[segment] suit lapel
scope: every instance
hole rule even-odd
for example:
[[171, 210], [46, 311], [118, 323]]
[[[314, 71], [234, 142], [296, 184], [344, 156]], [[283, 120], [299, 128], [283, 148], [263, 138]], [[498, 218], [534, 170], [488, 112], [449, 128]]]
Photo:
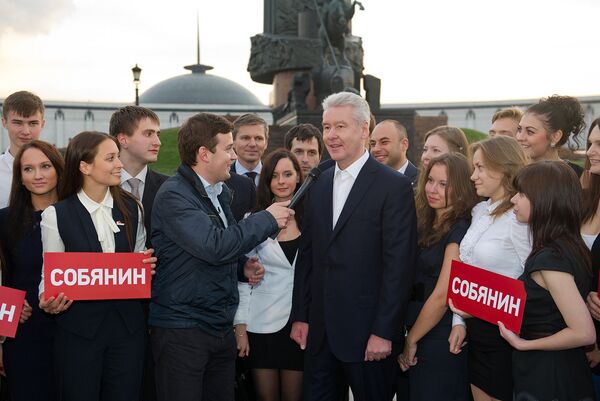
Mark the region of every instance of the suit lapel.
[[324, 224], [328, 238], [332, 232], [333, 210], [333, 179], [335, 168], [331, 168], [322, 173], [321, 179], [325, 181], [323, 195], [323, 199], [316, 203], [322, 206], [325, 216], [322, 216], [324, 220], [320, 222], [316, 222], [316, 224]]
[[[372, 175], [376, 171], [374, 163], [379, 163], [370, 157], [369, 158], [361, 170], [353, 185], [335, 226], [331, 238], [332, 241], [343, 227], [357, 206], [367, 193], [374, 180]], [[332, 222], [332, 216], [329, 221]], [[330, 195], [330, 202], [332, 202], [331, 197]], [[332, 214], [332, 207], [330, 207], [331, 212]], [[333, 188], [333, 184], [332, 182], [331, 188]]]

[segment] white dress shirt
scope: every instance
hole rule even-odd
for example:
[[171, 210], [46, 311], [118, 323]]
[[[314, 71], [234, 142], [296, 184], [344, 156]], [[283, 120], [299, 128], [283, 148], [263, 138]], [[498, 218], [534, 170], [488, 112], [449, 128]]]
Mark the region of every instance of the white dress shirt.
[[8, 207], [8, 205], [12, 182], [14, 156], [9, 152], [8, 148], [4, 153], [0, 155], [0, 208]]
[[260, 174], [262, 170], [262, 164], [261, 160], [253, 170], [249, 170], [244, 167], [239, 161], [235, 161], [234, 168], [236, 173], [240, 175], [244, 175], [244, 177], [247, 172], [254, 172], [257, 174], [254, 180], [255, 186], [258, 186], [258, 183], [260, 178]]
[[[83, 190], [80, 190], [77, 195], [78, 199], [89, 213], [97, 233], [99, 242], [104, 253], [115, 253], [115, 241], [114, 234], [121, 231], [112, 217], [113, 199], [111, 193], [107, 190], [105, 197], [101, 203], [96, 202], [87, 196]], [[42, 214], [42, 219], [40, 224], [43, 249], [43, 252], [65, 252], [65, 247], [58, 229], [56, 210], [54, 206], [49, 206]], [[145, 248], [146, 234], [142, 219], [140, 219], [141, 211], [138, 206], [138, 225], [134, 252], [142, 252]], [[44, 292], [44, 270], [42, 267], [42, 272], [41, 281], [39, 287], [39, 293]]]
[[409, 162], [408, 158], [403, 165], [398, 169], [398, 173], [399, 172], [403, 174], [405, 174], [407, 168], [409, 163]]
[[334, 174], [333, 187], [333, 216], [332, 227], [336, 227], [335, 226], [343, 208], [354, 183], [362, 168], [368, 159], [370, 154], [365, 150], [362, 156], [344, 170], [341, 170], [336, 162]]
[[133, 190], [131, 186], [128, 181], [131, 177], [132, 178], [136, 178], [140, 180], [139, 189], [139, 201], [141, 202], [143, 198], [143, 195], [145, 187], [145, 183], [148, 171], [148, 167], [147, 165], [134, 177], [133, 177], [123, 168], [121, 171], [121, 187], [126, 191], [132, 193]]
[[582, 232], [582, 237], [586, 245], [591, 252], [591, 248], [592, 249], [594, 243], [596, 240], [599, 234], [583, 234]]
[[[460, 245], [460, 261], [499, 274], [516, 279], [523, 273], [525, 261], [531, 252], [531, 239], [528, 225], [518, 222], [512, 208], [499, 216], [492, 217], [491, 213], [500, 205], [501, 201], [492, 204], [490, 199], [479, 203], [472, 209], [472, 222]], [[459, 322], [458, 316], [455, 315], [454, 324]]]

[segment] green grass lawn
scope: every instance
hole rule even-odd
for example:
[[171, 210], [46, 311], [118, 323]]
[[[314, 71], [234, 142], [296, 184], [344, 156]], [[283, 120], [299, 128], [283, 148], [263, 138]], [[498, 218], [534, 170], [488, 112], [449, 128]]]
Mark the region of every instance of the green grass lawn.
[[177, 136], [178, 128], [172, 128], [170, 129], [162, 130], [160, 135], [161, 145], [158, 161], [150, 166], [151, 168], [156, 171], [169, 175], [173, 175], [180, 163], [180, 161], [177, 146]]
[[469, 143], [472, 144], [472, 143], [480, 141], [489, 137], [488, 135], [482, 132], [473, 129], [465, 128], [461, 128], [465, 134]]

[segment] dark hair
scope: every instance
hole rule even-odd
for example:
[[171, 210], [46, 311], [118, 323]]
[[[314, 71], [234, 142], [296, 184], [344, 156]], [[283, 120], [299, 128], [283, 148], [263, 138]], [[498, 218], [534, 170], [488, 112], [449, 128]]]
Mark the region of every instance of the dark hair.
[[206, 113], [199, 113], [189, 118], [181, 127], [178, 134], [178, 147], [180, 159], [183, 164], [191, 167], [197, 165], [196, 156], [199, 148], [204, 147], [213, 152], [218, 142], [215, 135], [231, 133], [233, 127], [232, 123], [223, 117], [214, 114]]
[[264, 128], [265, 138], [268, 139], [269, 127], [266, 121], [261, 117], [255, 114], [248, 113], [243, 115], [242, 115], [236, 119], [233, 123], [233, 138], [235, 139], [239, 130], [240, 126], [257, 125], [262, 125]]
[[[271, 152], [265, 159], [261, 172], [259, 182], [257, 188], [257, 204], [254, 211], [259, 211], [264, 210], [272, 204], [274, 197], [270, 187], [274, 172], [275, 169], [279, 161], [286, 158], [290, 160], [295, 170], [299, 177], [299, 182], [296, 186], [294, 192], [300, 187], [304, 179], [300, 165], [295, 156], [291, 151], [283, 148], [279, 148]], [[297, 206], [295, 209], [295, 218], [299, 226], [301, 222], [301, 210]]]
[[147, 118], [159, 125], [160, 125], [159, 117], [150, 109], [138, 106], [127, 106], [120, 108], [111, 115], [109, 126], [109, 134], [115, 138], [120, 133], [130, 136], [133, 134], [141, 119]]
[[[600, 175], [596, 174], [589, 174], [589, 180], [586, 187], [583, 191], [583, 215], [582, 222], [585, 223], [591, 221], [597, 213], [600, 201]], [[600, 126], [600, 117], [591, 123], [588, 134], [588, 139], [594, 127]], [[590, 170], [590, 162], [588, 157], [586, 157], [586, 169]], [[587, 149], [592, 145], [588, 140]]]
[[36, 95], [27, 91], [19, 91], [10, 95], [4, 100], [2, 105], [3, 109], [3, 117], [7, 118], [9, 112], [13, 111], [17, 114], [24, 117], [29, 117], [39, 111], [43, 118], [45, 110], [42, 100]]
[[553, 95], [547, 98], [542, 98], [538, 103], [531, 106], [526, 110], [526, 113], [532, 113], [539, 117], [549, 135], [559, 130], [563, 133], [556, 145], [558, 147], [564, 145], [568, 140], [571, 135], [577, 143], [579, 134], [585, 127], [585, 114], [580, 103], [576, 98], [569, 96]]
[[513, 207], [511, 200], [516, 192], [513, 186], [513, 180], [519, 170], [529, 162], [528, 158], [523, 149], [515, 139], [511, 137], [501, 135], [478, 142], [471, 145], [471, 153], [473, 156], [478, 149], [481, 153], [487, 168], [502, 175], [501, 184], [504, 190], [505, 194], [501, 204], [490, 214], [495, 218], [502, 215]]
[[[470, 182], [471, 168], [466, 157], [459, 153], [447, 153], [431, 159], [425, 171], [420, 174], [416, 197], [416, 204], [419, 239], [419, 246], [426, 247], [434, 244], [450, 231], [451, 227], [460, 219], [470, 219], [472, 208], [479, 200], [474, 187]], [[444, 165], [447, 171], [446, 204], [450, 206], [448, 211], [442, 216], [441, 221], [436, 221], [436, 211], [428, 203], [425, 188], [431, 169], [436, 165]]]
[[57, 177], [57, 187], [63, 178], [64, 162], [58, 150], [52, 145], [46, 142], [38, 140], [34, 140], [23, 145], [15, 156], [13, 164], [13, 175], [10, 195], [8, 215], [8, 224], [11, 229], [11, 234], [8, 239], [12, 246], [27, 232], [33, 229], [35, 221], [35, 212], [32, 201], [30, 191], [22, 184], [22, 175], [21, 162], [24, 152], [30, 149], [36, 149], [42, 152], [49, 160], [55, 169]]
[[300, 124], [293, 127], [285, 133], [284, 143], [285, 149], [292, 150], [292, 143], [294, 139], [303, 142], [309, 141], [313, 138], [316, 138], [318, 145], [319, 157], [323, 154], [324, 143], [321, 131], [315, 126], [309, 123], [303, 123], [305, 124]]
[[[111, 141], [118, 145], [117, 139], [105, 133], [93, 131], [86, 131], [80, 133], [70, 140], [65, 155], [65, 168], [64, 177], [59, 186], [59, 199], [63, 200], [78, 193], [83, 188], [83, 176], [80, 170], [80, 161], [90, 164], [93, 162], [98, 152], [99, 145], [107, 140]], [[133, 247], [135, 243], [131, 223], [131, 219], [125, 203], [126, 198], [131, 199], [138, 203], [136, 199], [129, 193], [121, 188], [119, 185], [109, 187], [109, 189], [115, 204], [124, 217], [125, 228], [130, 247]], [[143, 215], [138, 217], [143, 220]]]
[[531, 205], [529, 221], [529, 228], [533, 238], [531, 257], [544, 248], [551, 247], [561, 255], [563, 251], [555, 241], [560, 240], [569, 254], [573, 255], [578, 262], [576, 267], [583, 266], [584, 272], [591, 276], [591, 258], [588, 250], [581, 236], [582, 211], [580, 206], [582, 201], [582, 189], [578, 178], [572, 167], [561, 161], [549, 161], [545, 160], [533, 163], [523, 168], [514, 179], [514, 186], [517, 191], [527, 197]]

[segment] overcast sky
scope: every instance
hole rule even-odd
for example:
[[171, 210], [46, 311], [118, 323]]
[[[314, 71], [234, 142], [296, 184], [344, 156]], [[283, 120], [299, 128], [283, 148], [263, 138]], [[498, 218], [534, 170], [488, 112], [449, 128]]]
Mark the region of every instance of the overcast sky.
[[[600, 94], [600, 0], [362, 0], [366, 11], [358, 11], [353, 21], [353, 34], [363, 38], [365, 72], [382, 78], [382, 103], [392, 103], [537, 98], [555, 93], [574, 96]], [[263, 31], [263, 0], [172, 0], [168, 1], [146, 0], [0, 0], [0, 99], [22, 88], [33, 91], [46, 100], [132, 102], [134, 92], [131, 69], [137, 63], [142, 69], [140, 92], [163, 80], [187, 72], [182, 67], [195, 61], [196, 9], [200, 12], [201, 62], [215, 67], [212, 73], [235, 81], [252, 91], [267, 105], [271, 86], [252, 82], [246, 69], [250, 52], [250, 37]]]

